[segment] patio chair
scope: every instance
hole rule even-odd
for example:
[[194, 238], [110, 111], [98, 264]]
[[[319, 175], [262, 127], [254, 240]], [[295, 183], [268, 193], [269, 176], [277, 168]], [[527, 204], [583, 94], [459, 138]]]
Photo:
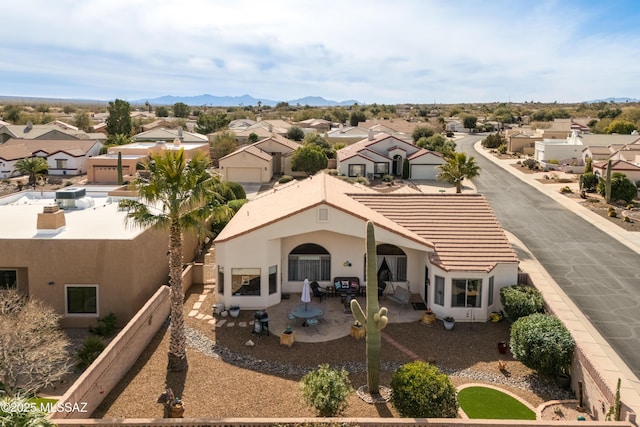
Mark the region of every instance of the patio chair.
[[314, 280], [310, 285], [313, 295], [313, 297], [318, 297], [321, 302], [323, 298], [326, 297], [326, 291], [320, 287], [318, 283]]

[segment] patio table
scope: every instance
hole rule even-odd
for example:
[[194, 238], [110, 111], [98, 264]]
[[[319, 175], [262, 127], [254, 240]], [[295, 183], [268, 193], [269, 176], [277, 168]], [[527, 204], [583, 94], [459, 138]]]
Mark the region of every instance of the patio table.
[[297, 318], [306, 319], [311, 319], [319, 317], [323, 315], [323, 311], [319, 308], [313, 305], [308, 305], [302, 304], [297, 306], [292, 309], [291, 314]]

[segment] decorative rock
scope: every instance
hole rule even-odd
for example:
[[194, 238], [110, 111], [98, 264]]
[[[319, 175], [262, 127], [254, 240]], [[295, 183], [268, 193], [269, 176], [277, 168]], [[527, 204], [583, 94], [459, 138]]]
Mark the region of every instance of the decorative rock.
[[245, 342], [245, 346], [252, 347], [256, 344], [251, 340], [247, 340], [249, 341]]

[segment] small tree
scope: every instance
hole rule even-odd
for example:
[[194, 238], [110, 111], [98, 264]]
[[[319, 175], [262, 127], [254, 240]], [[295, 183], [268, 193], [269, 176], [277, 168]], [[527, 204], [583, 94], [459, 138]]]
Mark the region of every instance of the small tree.
[[398, 411], [402, 417], [417, 418], [453, 418], [457, 417], [458, 405], [455, 389], [447, 375], [440, 372], [437, 367], [421, 361], [415, 361], [404, 365], [396, 370], [393, 374], [391, 382], [392, 393], [391, 402]]
[[455, 152], [456, 144], [453, 140], [446, 138], [440, 134], [435, 134], [429, 137], [421, 137], [416, 143], [416, 145], [425, 149], [438, 152], [442, 154], [446, 157], [450, 156]]
[[500, 290], [500, 294], [501, 302], [507, 315], [510, 320], [515, 321], [521, 317], [527, 316], [531, 314], [544, 312], [544, 303], [542, 295], [538, 289], [534, 287], [525, 285], [515, 285], [513, 286], [505, 287]]
[[310, 372], [303, 377], [300, 383], [300, 387], [305, 403], [315, 409], [320, 417], [333, 417], [343, 413], [346, 409], [348, 404], [346, 399], [353, 390], [348, 378], [348, 372], [344, 369], [339, 370], [331, 369], [328, 364], [322, 364], [317, 370]]
[[294, 170], [307, 172], [305, 173], [312, 175], [321, 170], [326, 168], [328, 163], [327, 157], [324, 151], [320, 146], [313, 144], [308, 144], [297, 149], [292, 156], [291, 161], [291, 165]]
[[109, 135], [122, 134], [129, 136], [132, 130], [131, 109], [130, 104], [123, 100], [117, 99], [109, 103], [108, 109], [109, 115], [106, 120], [106, 129]]
[[186, 118], [189, 116], [190, 108], [187, 104], [180, 102], [178, 102], [173, 105], [173, 114], [175, 117]]
[[158, 106], [157, 108], [156, 106], [156, 111], [155, 113], [157, 117], [168, 117], [169, 115], [169, 111], [167, 107], [165, 106]]
[[28, 185], [34, 185], [48, 170], [48, 165], [46, 159], [39, 157], [30, 157], [32, 158], [27, 158], [17, 161], [15, 165], [15, 169], [20, 173], [28, 175]]
[[220, 133], [216, 134], [211, 143], [211, 155], [213, 159], [218, 160], [223, 157], [231, 153], [237, 149], [237, 142], [236, 137], [234, 133], [229, 131], [225, 131]]
[[230, 121], [226, 113], [222, 112], [217, 112], [214, 114], [199, 114], [197, 121], [196, 130], [198, 133], [207, 134], [215, 132], [221, 130], [225, 128], [229, 125]]
[[84, 131], [89, 131], [91, 127], [91, 120], [89, 114], [85, 111], [82, 110], [77, 112], [74, 122], [75, 126]]
[[566, 372], [570, 367], [575, 346], [575, 342], [566, 328], [559, 319], [551, 315], [541, 313], [537, 313], [517, 319], [511, 326], [510, 348], [514, 357], [528, 367], [544, 375], [554, 375]]
[[581, 177], [581, 181], [582, 189], [585, 191], [594, 191], [596, 188], [599, 180], [597, 175], [596, 175], [592, 172], [585, 172]]
[[0, 350], [0, 383], [4, 383], [4, 391], [8, 396], [13, 397], [20, 391], [28, 394], [33, 393], [60, 380], [69, 371], [71, 359], [68, 352], [69, 342], [58, 326], [60, 317], [52, 309], [36, 299], [28, 299], [17, 291], [10, 290], [0, 292]]
[[466, 128], [470, 130], [476, 128], [477, 121], [477, 117], [469, 115], [464, 115], [463, 120], [463, 124], [464, 128]]
[[293, 126], [288, 129], [286, 136], [289, 139], [295, 141], [301, 141], [304, 139], [305, 135], [303, 129], [297, 126]]
[[507, 143], [504, 137], [501, 134], [497, 133], [494, 134], [489, 135], [482, 141], [482, 145], [487, 148], [492, 149], [497, 148], [502, 145]]
[[467, 158], [466, 153], [462, 152], [454, 153], [450, 158], [448, 158], [446, 163], [440, 166], [440, 172], [437, 176], [438, 179], [449, 183], [455, 185], [457, 194], [462, 192], [462, 181], [465, 179], [472, 179], [479, 175], [479, 168], [473, 156]]
[[428, 138], [434, 135], [434, 131], [431, 127], [425, 126], [416, 126], [412, 134], [413, 141], [416, 142], [422, 138]]
[[352, 111], [349, 117], [350, 125], [353, 126], [357, 126], [361, 122], [365, 122], [366, 120], [366, 115], [364, 112], [360, 111]]

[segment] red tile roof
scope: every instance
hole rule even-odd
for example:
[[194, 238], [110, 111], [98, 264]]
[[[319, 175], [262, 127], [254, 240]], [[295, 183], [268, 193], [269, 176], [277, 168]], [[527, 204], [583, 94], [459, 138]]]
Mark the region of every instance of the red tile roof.
[[498, 263], [518, 263], [518, 258], [487, 201], [482, 195], [476, 194], [373, 194], [361, 195], [353, 194], [352, 198], [383, 215], [435, 245], [435, 251], [431, 256], [431, 262], [448, 271], [490, 271]]

